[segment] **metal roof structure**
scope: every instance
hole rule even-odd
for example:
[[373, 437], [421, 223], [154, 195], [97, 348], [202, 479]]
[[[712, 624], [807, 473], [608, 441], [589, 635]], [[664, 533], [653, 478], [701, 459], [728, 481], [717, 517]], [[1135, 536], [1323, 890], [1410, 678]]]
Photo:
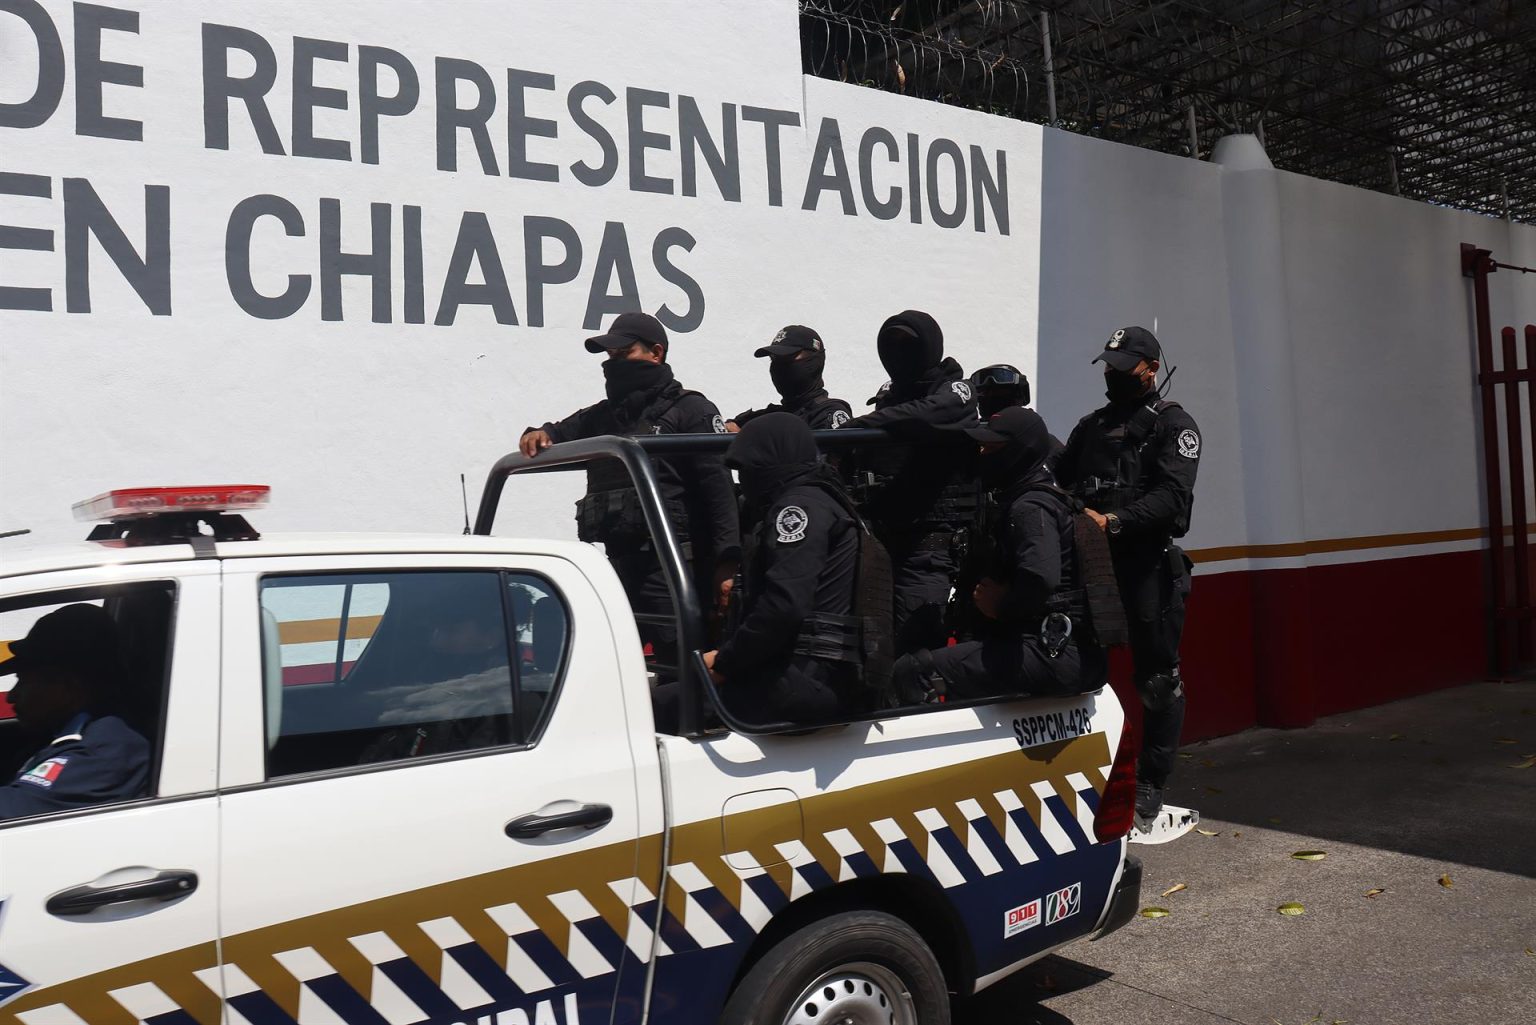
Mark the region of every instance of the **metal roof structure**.
[[1235, 132], [1257, 133], [1278, 168], [1448, 206], [1527, 221], [1536, 220], [1536, 3], [1531, 0], [1001, 0], [800, 0], [802, 53], [805, 72], [973, 108], [1174, 154], [1207, 156], [1218, 137]]

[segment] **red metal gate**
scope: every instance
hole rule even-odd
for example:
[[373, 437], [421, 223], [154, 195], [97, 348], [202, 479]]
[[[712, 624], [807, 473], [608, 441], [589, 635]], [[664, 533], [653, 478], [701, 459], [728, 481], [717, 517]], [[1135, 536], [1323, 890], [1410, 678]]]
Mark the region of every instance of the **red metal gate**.
[[[1526, 471], [1525, 436], [1529, 429], [1532, 452], [1536, 455], [1536, 325], [1525, 325], [1522, 348], [1515, 327], [1502, 327], [1499, 348], [1495, 349], [1489, 306], [1488, 275], [1502, 270], [1536, 274], [1536, 269], [1498, 263], [1489, 251], [1464, 242], [1461, 246], [1462, 273], [1473, 280], [1476, 336], [1488, 521], [1487, 528], [1490, 558], [1490, 608], [1494, 672], [1505, 675], [1532, 663], [1532, 633], [1536, 610], [1532, 603]], [[1529, 428], [1521, 406], [1530, 406]], [[1508, 493], [1506, 528], [1505, 482]], [[1502, 426], [1499, 397], [1503, 397]], [[1523, 368], [1519, 353], [1524, 348]], [[1505, 439], [1501, 453], [1500, 434]]]

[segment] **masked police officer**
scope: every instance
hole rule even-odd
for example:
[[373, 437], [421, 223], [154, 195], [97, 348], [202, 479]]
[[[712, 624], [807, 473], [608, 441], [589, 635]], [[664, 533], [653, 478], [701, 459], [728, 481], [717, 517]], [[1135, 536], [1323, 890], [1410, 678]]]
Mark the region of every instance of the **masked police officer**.
[[882, 326], [877, 337], [879, 357], [891, 380], [874, 398], [875, 410], [849, 422], [852, 427], [883, 428], [909, 445], [868, 448], [856, 457], [857, 476], [874, 478], [865, 503], [865, 513], [890, 555], [894, 582], [894, 617], [898, 652], [940, 647], [946, 638], [945, 611], [956, 568], [953, 550], [955, 532], [972, 521], [976, 489], [967, 477], [969, 444], [962, 431], [978, 423], [973, 393], [958, 362], [944, 355], [942, 330], [928, 313], [909, 310], [892, 316]]
[[1001, 411], [985, 424], [965, 431], [980, 447], [979, 467], [982, 481], [995, 496], [997, 514], [980, 543], [985, 554], [972, 599], [976, 612], [992, 624], [976, 639], [906, 655], [897, 662], [893, 681], [899, 700], [912, 704], [944, 695], [962, 699], [1007, 693], [1072, 694], [1095, 690], [1107, 681], [1108, 655], [1095, 639], [1084, 582], [1080, 580], [1071, 499], [1054, 485], [1047, 464], [1051, 437], [1039, 415], [1018, 405]]
[[976, 399], [980, 418], [984, 421], [1005, 409], [1014, 406], [1028, 406], [1032, 400], [1029, 379], [1014, 366], [1007, 364], [996, 364], [982, 368], [971, 375], [970, 380]]
[[[1015, 406], [1029, 406], [1032, 399], [1029, 379], [1014, 366], [1007, 364], [994, 364], [972, 373], [970, 380], [976, 397], [980, 419], [984, 422], [1006, 409]], [[1065, 445], [1052, 433], [1048, 438], [1052, 449], [1047, 463], [1052, 466]]]
[[8, 695], [20, 727], [53, 738], [28, 758], [11, 781], [0, 786], [0, 820], [73, 809], [143, 796], [147, 790], [150, 750], [148, 742], [115, 713], [113, 706], [121, 675], [114, 623], [103, 609], [88, 603], [62, 607], [38, 619], [26, 637], [11, 644], [11, 657], [0, 665], [0, 675], [16, 674], [18, 680]]
[[780, 330], [771, 343], [756, 350], [755, 357], [769, 357], [770, 378], [782, 401], [763, 408], [744, 411], [726, 423], [726, 429], [734, 434], [755, 417], [775, 412], [788, 412], [800, 418], [813, 430], [840, 428], [851, 420], [851, 409], [847, 401], [829, 396], [823, 381], [826, 356], [824, 343], [813, 329], [799, 325], [790, 325]]
[[731, 443], [725, 460], [738, 474], [743, 494], [747, 534], [742, 579], [742, 609], [722, 647], [703, 656], [729, 710], [750, 722], [828, 720], [861, 706], [862, 624], [854, 615], [862, 527], [838, 479], [820, 459], [810, 428], [794, 414], [774, 411], [752, 419]]
[[[644, 313], [624, 313], [617, 317], [607, 333], [586, 340], [587, 351], [604, 354], [605, 398], [559, 421], [528, 429], [519, 441], [522, 454], [532, 457], [552, 444], [603, 435], [639, 436], [680, 433], [726, 433], [718, 408], [702, 394], [682, 388], [667, 363], [668, 339], [661, 322]], [[655, 463], [660, 493], [701, 595], [713, 603], [723, 603], [739, 557], [738, 513], [730, 476], [719, 454], [660, 458]], [[588, 468], [587, 494], [578, 504], [578, 537], [603, 544], [636, 613], [671, 616], [675, 610], [627, 470], [617, 460], [601, 460]], [[641, 636], [663, 660], [674, 652], [675, 630], [669, 625], [640, 623]]]
[[1072, 432], [1056, 468], [1058, 483], [1080, 497], [1109, 538], [1117, 577], [1129, 621], [1135, 681], [1145, 707], [1143, 747], [1138, 765], [1137, 816], [1145, 827], [1162, 807], [1162, 792], [1173, 765], [1184, 716], [1185, 698], [1179, 663], [1179, 649], [1191, 576], [1189, 560], [1172, 541], [1188, 532], [1202, 439], [1194, 420], [1178, 404], [1161, 398], [1156, 381], [1163, 351], [1151, 331], [1135, 326], [1116, 331], [1094, 362], [1103, 362], [1108, 404], [1083, 418]]

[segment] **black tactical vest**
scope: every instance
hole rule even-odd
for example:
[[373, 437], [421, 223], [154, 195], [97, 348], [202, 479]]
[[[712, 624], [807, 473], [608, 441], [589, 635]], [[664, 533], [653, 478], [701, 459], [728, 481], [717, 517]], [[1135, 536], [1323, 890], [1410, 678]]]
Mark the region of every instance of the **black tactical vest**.
[[1100, 427], [1089, 434], [1074, 488], [1074, 495], [1099, 512], [1115, 512], [1133, 503], [1146, 492], [1143, 468], [1143, 452], [1155, 429], [1159, 417], [1165, 409], [1179, 406], [1176, 402], [1159, 398], [1140, 406], [1124, 422], [1108, 427]]
[[[601, 542], [613, 549], [635, 550], [650, 541], [650, 535], [636, 489], [624, 464], [617, 459], [601, 459], [587, 465], [587, 493], [576, 502], [578, 539], [587, 542]], [[613, 433], [629, 437], [641, 437], [664, 433], [661, 422], [663, 417], [684, 398], [698, 393], [686, 390], [652, 401], [631, 424], [620, 429], [615, 418]], [[664, 500], [664, 507], [680, 543], [688, 543], [688, 515], [683, 502]]]

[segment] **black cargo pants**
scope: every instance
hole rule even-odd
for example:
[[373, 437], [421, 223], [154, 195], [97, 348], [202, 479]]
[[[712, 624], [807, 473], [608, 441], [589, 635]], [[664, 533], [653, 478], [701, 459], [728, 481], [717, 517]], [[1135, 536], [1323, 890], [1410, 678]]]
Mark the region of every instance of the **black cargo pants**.
[[[1162, 787], [1172, 771], [1185, 714], [1185, 697], [1179, 670], [1179, 649], [1186, 616], [1185, 604], [1192, 578], [1186, 555], [1176, 546], [1161, 543], [1113, 548], [1116, 575], [1128, 622], [1135, 683], [1144, 705], [1142, 750], [1138, 764], [1138, 779]], [[1175, 686], [1177, 696], [1169, 696]]]
[[947, 643], [946, 611], [958, 566], [950, 549], [953, 531], [885, 539], [892, 566], [894, 650], [899, 655], [923, 649], [940, 649]]

